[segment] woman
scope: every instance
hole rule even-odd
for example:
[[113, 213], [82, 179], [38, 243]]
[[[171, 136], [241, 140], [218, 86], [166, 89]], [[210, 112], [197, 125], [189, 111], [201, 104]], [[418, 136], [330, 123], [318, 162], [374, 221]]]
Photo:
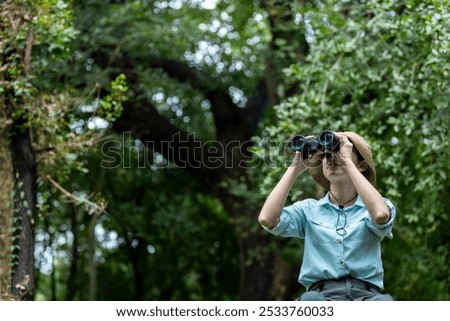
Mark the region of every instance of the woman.
[[[352, 132], [335, 133], [341, 143], [338, 151], [327, 150], [315, 152], [304, 159], [300, 152], [296, 152], [293, 162], [266, 200], [262, 208], [258, 219], [261, 225], [272, 234], [287, 237], [296, 237], [304, 239], [304, 252], [299, 281], [308, 290], [298, 299], [308, 301], [337, 300], [394, 300], [389, 294], [382, 294], [384, 274], [381, 257], [381, 241], [385, 236], [392, 238], [392, 228], [396, 213], [393, 204], [387, 199], [382, 197], [375, 187], [376, 175], [371, 149], [362, 137]], [[321, 200], [307, 199], [284, 207], [288, 194], [298, 176], [309, 169], [313, 178], [328, 192]]]

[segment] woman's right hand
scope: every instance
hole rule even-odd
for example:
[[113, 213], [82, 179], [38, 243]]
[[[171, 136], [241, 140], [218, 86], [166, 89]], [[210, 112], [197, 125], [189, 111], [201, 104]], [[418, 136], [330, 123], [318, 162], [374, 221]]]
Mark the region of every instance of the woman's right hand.
[[[317, 151], [313, 153], [308, 155], [308, 157], [304, 158], [302, 152], [296, 151], [294, 155], [294, 158], [290, 167], [293, 167], [301, 172], [309, 168], [313, 168], [315, 167], [322, 166], [322, 162], [324, 155], [325, 154], [321, 151]], [[315, 136], [307, 136], [307, 138], [315, 138]]]

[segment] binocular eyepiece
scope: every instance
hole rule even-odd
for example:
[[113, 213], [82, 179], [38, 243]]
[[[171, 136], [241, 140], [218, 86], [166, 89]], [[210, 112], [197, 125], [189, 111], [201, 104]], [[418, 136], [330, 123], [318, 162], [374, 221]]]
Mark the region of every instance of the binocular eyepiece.
[[297, 135], [292, 139], [291, 144], [291, 148], [292, 150], [301, 152], [304, 159], [308, 158], [310, 154], [311, 155], [318, 151], [330, 150], [335, 152], [339, 151], [340, 147], [340, 140], [334, 132], [330, 130], [325, 130], [320, 134], [318, 138], [308, 138], [301, 135]]

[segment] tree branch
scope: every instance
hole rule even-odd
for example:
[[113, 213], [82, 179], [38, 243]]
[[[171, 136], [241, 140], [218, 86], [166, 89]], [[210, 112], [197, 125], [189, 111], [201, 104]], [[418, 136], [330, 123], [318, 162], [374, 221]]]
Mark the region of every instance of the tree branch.
[[219, 80], [196, 69], [182, 62], [171, 59], [158, 58], [151, 61], [150, 66], [160, 68], [171, 77], [179, 81], [190, 84], [193, 87], [201, 91], [210, 102], [215, 121], [216, 131], [218, 135], [217, 140], [224, 143], [236, 140], [242, 141], [248, 140], [253, 136], [262, 117], [270, 104], [266, 85], [261, 80], [258, 84], [253, 97], [248, 102], [246, 107], [240, 108], [235, 105], [227, 92], [223, 87]]
[[222, 85], [218, 79], [211, 76], [193, 67], [188, 66], [185, 62], [167, 58], [162, 58], [158, 57], [153, 59], [149, 61], [149, 66], [155, 68], [161, 68], [165, 72], [172, 78], [176, 79], [181, 82], [188, 83], [194, 88], [198, 89], [206, 95], [212, 91], [218, 91]]
[[86, 204], [91, 207], [95, 209], [98, 214], [101, 214], [107, 211], [106, 210], [107, 205], [105, 204], [99, 205], [95, 203], [90, 201], [87, 199], [81, 198], [71, 193], [65, 189], [50, 177], [51, 176], [47, 174], [46, 179], [51, 183], [67, 197], [77, 202]]

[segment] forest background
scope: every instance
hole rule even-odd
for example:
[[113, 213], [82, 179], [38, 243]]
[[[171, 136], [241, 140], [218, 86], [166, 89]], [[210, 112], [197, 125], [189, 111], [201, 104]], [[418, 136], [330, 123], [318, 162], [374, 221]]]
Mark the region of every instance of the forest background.
[[[321, 0], [286, 1], [114, 0], [8, 0], [0, 2], [0, 293], [2, 299], [37, 300], [293, 300], [305, 290], [297, 282], [302, 253], [302, 241], [272, 237], [258, 225], [257, 216], [263, 202], [293, 157], [288, 144], [293, 134], [318, 134], [324, 129], [356, 131], [366, 138], [373, 148], [378, 177], [377, 188], [398, 207], [393, 239], [382, 241], [386, 290], [399, 300], [450, 300], [450, 192], [449, 185], [450, 10], [449, 1]], [[290, 193], [288, 202], [323, 194], [306, 174]]]

